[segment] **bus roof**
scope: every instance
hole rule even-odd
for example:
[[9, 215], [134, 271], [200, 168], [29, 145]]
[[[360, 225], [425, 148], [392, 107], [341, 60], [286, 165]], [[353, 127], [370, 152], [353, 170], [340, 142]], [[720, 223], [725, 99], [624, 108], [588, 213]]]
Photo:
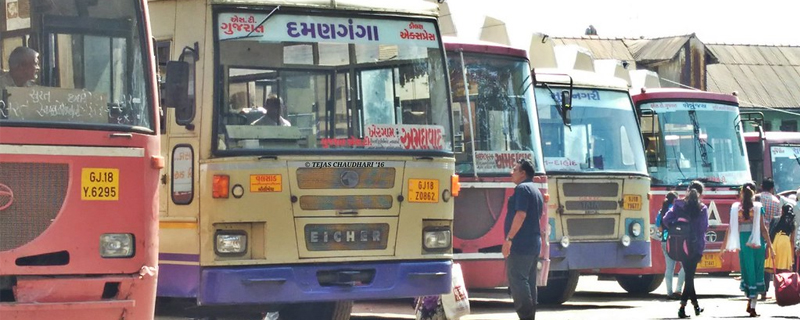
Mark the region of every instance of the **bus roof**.
[[448, 37], [442, 37], [446, 50], [453, 51], [461, 49], [465, 52], [493, 54], [507, 56], [512, 56], [528, 60], [527, 51], [495, 43], [477, 40], [469, 40], [461, 38], [446, 36]]
[[679, 99], [713, 100], [735, 104], [738, 106], [738, 99], [735, 95], [688, 89], [680, 88], [654, 88], [650, 89], [634, 90], [631, 95], [634, 103], [638, 103], [650, 100]]
[[329, 9], [351, 10], [370, 11], [374, 12], [393, 13], [399, 12], [430, 16], [438, 16], [439, 10], [438, 5], [432, 2], [420, 0], [404, 0], [400, 1], [396, 0], [210, 0], [211, 4], [250, 5], [263, 5], [310, 8]]
[[600, 74], [594, 72], [571, 69], [556, 69], [543, 68], [534, 70], [537, 83], [555, 83], [569, 85], [569, 79], [566, 75], [572, 78], [573, 86], [578, 87], [586, 87], [619, 90], [629, 90], [628, 82], [626, 80], [616, 77]]
[[[800, 132], [767, 131], [769, 132], [764, 132], [764, 137], [769, 144], [781, 144], [783, 143], [800, 144]], [[745, 132], [744, 137], [746, 142], [757, 142], [759, 139], [760, 132]]]

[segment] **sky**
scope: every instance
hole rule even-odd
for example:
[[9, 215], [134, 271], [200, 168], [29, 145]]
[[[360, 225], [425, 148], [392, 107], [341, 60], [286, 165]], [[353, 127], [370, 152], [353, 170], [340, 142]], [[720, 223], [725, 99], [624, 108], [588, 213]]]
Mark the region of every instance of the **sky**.
[[796, 0], [558, 0], [545, 1], [538, 0], [447, 0], [459, 36], [477, 40], [486, 15], [506, 22], [512, 46], [527, 48], [531, 32], [538, 32], [554, 36], [582, 36], [590, 24], [594, 26], [600, 37], [608, 38], [627, 37], [641, 37], [650, 38], [694, 33], [703, 43], [787, 45], [800, 46], [800, 1]]

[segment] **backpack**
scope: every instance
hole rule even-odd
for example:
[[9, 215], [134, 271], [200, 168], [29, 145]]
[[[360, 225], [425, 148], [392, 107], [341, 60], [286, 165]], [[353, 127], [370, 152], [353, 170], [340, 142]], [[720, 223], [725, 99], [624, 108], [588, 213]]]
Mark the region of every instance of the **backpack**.
[[691, 257], [695, 256], [694, 239], [694, 235], [692, 231], [691, 219], [684, 211], [684, 207], [676, 206], [673, 208], [678, 218], [668, 229], [668, 234], [666, 244], [666, 250], [669, 257], [674, 260], [679, 261], [683, 261], [687, 260]]

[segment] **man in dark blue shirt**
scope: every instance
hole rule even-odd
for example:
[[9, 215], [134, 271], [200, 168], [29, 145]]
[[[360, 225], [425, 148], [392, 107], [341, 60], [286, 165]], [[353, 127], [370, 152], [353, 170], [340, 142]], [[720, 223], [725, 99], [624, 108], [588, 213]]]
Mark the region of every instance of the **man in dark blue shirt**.
[[516, 185], [513, 195], [509, 198], [504, 226], [506, 238], [501, 250], [506, 260], [506, 270], [512, 297], [517, 314], [521, 320], [535, 319], [537, 295], [537, 267], [541, 246], [544, 241], [539, 223], [544, 207], [544, 200], [542, 194], [533, 182], [534, 169], [532, 163], [526, 159], [520, 159], [511, 172], [511, 179]]

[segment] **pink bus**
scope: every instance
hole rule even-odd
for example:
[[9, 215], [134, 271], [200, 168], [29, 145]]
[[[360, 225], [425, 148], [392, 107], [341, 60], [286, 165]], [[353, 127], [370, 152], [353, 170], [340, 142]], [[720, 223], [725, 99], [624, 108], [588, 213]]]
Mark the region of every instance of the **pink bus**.
[[[522, 158], [531, 160], [535, 169], [534, 182], [548, 200], [547, 184], [542, 157], [538, 119], [533, 96], [532, 77], [526, 51], [491, 43], [471, 41], [445, 37], [444, 41], [447, 52], [453, 102], [456, 163], [456, 173], [460, 176], [461, 192], [455, 201], [453, 248], [455, 261], [461, 264], [467, 288], [491, 288], [507, 285], [503, 256], [501, 250], [504, 239], [504, 220], [506, 216], [506, 201], [513, 194], [514, 186], [510, 179], [510, 172], [516, 162]], [[543, 257], [539, 266], [539, 286], [546, 285], [549, 266], [549, 246], [543, 243], [542, 248]], [[547, 231], [549, 226], [545, 208], [540, 224], [543, 232]]]
[[140, 0], [54, 1], [50, 0], [6, 1], [6, 19], [2, 35], [3, 68], [11, 70], [0, 77], [2, 100], [0, 104], [0, 319], [152, 319], [154, 315], [157, 270], [158, 190], [163, 159], [160, 155], [159, 118], [154, 59], [146, 1]]

